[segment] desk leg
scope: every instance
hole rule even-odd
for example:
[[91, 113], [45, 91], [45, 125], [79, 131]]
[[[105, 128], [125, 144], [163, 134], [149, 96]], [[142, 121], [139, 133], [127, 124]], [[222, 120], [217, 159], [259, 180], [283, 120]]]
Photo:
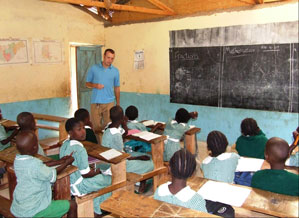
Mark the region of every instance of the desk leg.
[[65, 129], [65, 122], [60, 122], [59, 125], [59, 141], [60, 141], [64, 140], [68, 138], [68, 134]]
[[62, 178], [57, 180], [54, 185], [54, 200], [71, 200], [70, 183], [70, 177], [68, 176], [66, 176]]
[[[118, 183], [122, 182], [126, 182], [126, 159], [116, 164], [111, 164], [112, 180], [112, 185]], [[126, 189], [125, 185], [123, 188], [120, 188], [116, 191], [121, 190], [126, 190]]]
[[186, 149], [192, 153], [193, 154], [195, 154], [196, 150], [195, 134], [191, 134], [193, 135], [185, 135], [185, 141]]
[[17, 184], [17, 181], [15, 173], [12, 167], [12, 164], [8, 164], [7, 162], [6, 169], [8, 176], [9, 193], [10, 200], [13, 200], [13, 193], [15, 188]]
[[[163, 140], [161, 141], [156, 143], [152, 143], [151, 145], [152, 151], [152, 158], [154, 166], [154, 169], [158, 169], [164, 167], [163, 157], [164, 147], [164, 142]], [[153, 186], [154, 192], [158, 186], [159, 184], [160, 186], [160, 181], [163, 180], [164, 176], [164, 174], [158, 174], [153, 177]]]

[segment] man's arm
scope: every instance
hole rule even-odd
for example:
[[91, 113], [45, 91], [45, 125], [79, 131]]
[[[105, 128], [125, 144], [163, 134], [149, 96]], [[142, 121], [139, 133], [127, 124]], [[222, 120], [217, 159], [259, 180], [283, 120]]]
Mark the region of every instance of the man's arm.
[[104, 85], [102, 84], [87, 82], [86, 83], [86, 87], [89, 88], [93, 88], [100, 89], [104, 88]]
[[119, 87], [114, 87], [114, 91], [116, 100], [116, 103], [119, 107], [120, 103], [120, 87], [118, 86]]

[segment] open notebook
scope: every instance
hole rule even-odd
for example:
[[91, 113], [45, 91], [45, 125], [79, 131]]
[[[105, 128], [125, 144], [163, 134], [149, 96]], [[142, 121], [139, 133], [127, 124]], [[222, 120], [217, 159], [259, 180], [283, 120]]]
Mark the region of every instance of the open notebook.
[[216, 201], [234, 206], [241, 207], [249, 195], [251, 191], [250, 189], [236, 186], [231, 184], [220, 182], [212, 181], [208, 181], [198, 190], [198, 194], [199, 194], [205, 199], [213, 201]]

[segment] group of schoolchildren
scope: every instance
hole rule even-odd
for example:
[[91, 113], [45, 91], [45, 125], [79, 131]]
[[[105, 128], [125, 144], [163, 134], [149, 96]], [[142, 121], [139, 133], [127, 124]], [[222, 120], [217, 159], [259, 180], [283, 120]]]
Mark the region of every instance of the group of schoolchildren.
[[[68, 217], [77, 217], [76, 210], [77, 206], [74, 200], [68, 201], [64, 200], [58, 201], [52, 200], [51, 183], [55, 182], [57, 174], [70, 164], [75, 166], [79, 169], [70, 175], [71, 192], [73, 196], [81, 196], [111, 185], [111, 177], [102, 173], [99, 166], [92, 170], [89, 165], [87, 152], [81, 141], [99, 142], [92, 129], [89, 113], [86, 109], [81, 108], [76, 111], [73, 118], [68, 119], [65, 125], [69, 138], [62, 143], [59, 155], [60, 159], [43, 163], [33, 155], [38, 153], [44, 155], [42, 150], [34, 133], [36, 128], [34, 118], [30, 112], [21, 112], [17, 117], [18, 128], [12, 128], [6, 129], [0, 125], [0, 148], [4, 149], [12, 138], [16, 137], [16, 144], [20, 154], [15, 157], [14, 168], [17, 178], [17, 183], [12, 204], [11, 211], [16, 217], [60, 217], [67, 213]], [[236, 153], [227, 151], [228, 142], [226, 136], [221, 131], [213, 131], [208, 134], [207, 141], [208, 157], [203, 160], [200, 166], [205, 178], [230, 183], [236, 182], [235, 173], [240, 156], [265, 159], [270, 163], [271, 169], [261, 170], [253, 174], [249, 184], [253, 187], [281, 194], [299, 196], [298, 186], [299, 176], [284, 170], [286, 163], [298, 167], [298, 152], [294, 155], [290, 155], [297, 145], [296, 139], [299, 135], [299, 127], [293, 132], [294, 142], [290, 147], [283, 139], [275, 137], [268, 140], [253, 118], [245, 118], [241, 124], [241, 135], [236, 142]], [[211, 202], [206, 200], [187, 185], [187, 179], [193, 175], [196, 169], [196, 157], [185, 149], [181, 148], [181, 141], [186, 131], [190, 129], [187, 121], [198, 118], [197, 112], [189, 112], [183, 108], [176, 111], [175, 118], [166, 122], [163, 134], [167, 136], [164, 146], [163, 159], [169, 162], [172, 181], [159, 186], [153, 195], [155, 199], [205, 212], [212, 212], [210, 208]], [[110, 111], [110, 121], [104, 130], [100, 145], [120, 151], [124, 151], [124, 141], [130, 129], [137, 129], [141, 131], [148, 131], [147, 127], [137, 121], [138, 111], [136, 107], [131, 106], [126, 109], [125, 114], [120, 106], [113, 106]], [[149, 152], [131, 151], [126, 163], [126, 171], [141, 174], [152, 171], [154, 167]], [[95, 218], [103, 215], [99, 205], [112, 194], [108, 193], [94, 199], [94, 208]], [[143, 193], [146, 189], [146, 181], [141, 181], [138, 192]], [[158, 130], [161, 124], [157, 124], [151, 131]], [[49, 167], [60, 164], [57, 168]]]

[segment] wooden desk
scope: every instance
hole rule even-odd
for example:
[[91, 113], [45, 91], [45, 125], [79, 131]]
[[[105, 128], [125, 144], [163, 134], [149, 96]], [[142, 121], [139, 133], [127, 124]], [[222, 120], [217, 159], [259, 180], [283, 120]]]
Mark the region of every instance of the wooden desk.
[[[241, 207], [249, 210], [280, 217], [298, 217], [298, 197], [283, 195], [270, 192], [254, 188], [235, 184], [231, 185], [238, 186], [244, 188], [250, 189], [251, 193]], [[200, 189], [200, 187], [209, 180], [203, 178], [197, 177], [192, 177], [186, 182], [190, 187], [196, 191]]]
[[82, 197], [76, 197], [76, 201], [78, 205], [78, 217], [93, 217], [93, 199], [99, 196], [119, 189], [127, 185], [126, 172], [126, 159], [131, 156], [126, 153], [122, 152], [122, 155], [114, 158], [110, 160], [106, 160], [105, 158], [100, 155], [100, 153], [104, 152], [111, 149], [89, 142], [85, 141], [81, 143], [83, 144], [87, 151], [88, 155], [93, 157], [111, 164], [112, 178], [112, 184], [109, 186], [98, 191], [90, 193]]
[[[193, 154], [197, 153], [196, 152], [196, 146], [197, 140], [195, 136], [197, 136], [195, 135], [201, 131], [201, 128], [194, 127], [185, 132], [185, 141], [186, 149], [192, 153]], [[166, 125], [164, 124], [162, 124], [158, 129], [162, 131], [164, 131]], [[153, 125], [149, 125], [151, 126], [146, 126], [152, 129], [155, 126]], [[142, 122], [146, 121], [145, 119], [144, 121], [140, 121]]]
[[[55, 200], [61, 199], [65, 199], [69, 200], [71, 199], [70, 188], [70, 180], [69, 175], [77, 170], [77, 167], [73, 166], [70, 166], [65, 169], [59, 174], [57, 176], [56, 183], [55, 181], [54, 188], [54, 196], [53, 196]], [[0, 160], [6, 162], [6, 168], [8, 172], [8, 176], [9, 188], [10, 199], [12, 200], [13, 196], [13, 192], [17, 183], [15, 174], [12, 166], [15, 158], [16, 154], [20, 154], [19, 153], [15, 146], [12, 146], [2, 151], [0, 151]], [[38, 154], [34, 156], [45, 162], [51, 160], [50, 158], [42, 156]]]
[[130, 135], [125, 138], [127, 139], [131, 139], [146, 142], [151, 144], [152, 154], [152, 158], [154, 166], [154, 170], [150, 172], [144, 174], [143, 173], [141, 178], [139, 181], [154, 177], [153, 178], [153, 186], [154, 192], [158, 186], [161, 182], [163, 180], [164, 174], [166, 174], [168, 170], [164, 165], [163, 159], [164, 145], [164, 141], [167, 137], [163, 135], [157, 138], [153, 139], [149, 141], [143, 139], [132, 135]]
[[139, 195], [126, 191], [122, 190], [115, 193], [108, 199], [104, 201], [101, 205], [101, 209], [108, 211], [121, 217], [219, 217], [212, 214], [207, 213], [194, 210], [187, 208], [182, 207], [164, 202], [156, 200], [147, 196]]

